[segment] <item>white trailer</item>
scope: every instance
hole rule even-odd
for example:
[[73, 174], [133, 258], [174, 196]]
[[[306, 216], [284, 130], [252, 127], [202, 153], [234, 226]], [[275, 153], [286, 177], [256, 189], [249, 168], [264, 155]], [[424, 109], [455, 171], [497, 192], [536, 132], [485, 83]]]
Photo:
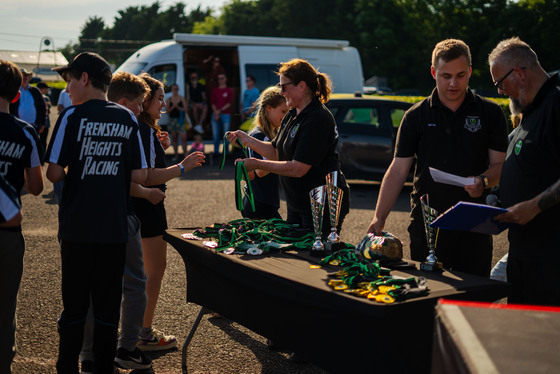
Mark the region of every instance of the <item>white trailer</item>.
[[320, 71], [329, 75], [333, 83], [333, 91], [339, 93], [352, 93], [363, 90], [363, 75], [361, 61], [358, 51], [349, 45], [348, 41], [338, 40], [222, 35], [211, 35], [176, 33], [173, 40], [163, 41], [145, 46], [134, 53], [117, 69], [137, 74], [147, 72], [164, 83], [168, 92], [171, 84], [178, 83], [180, 95], [185, 95], [185, 82], [191, 71], [197, 71], [200, 77], [205, 78], [199, 64], [209, 56], [218, 56], [227, 73], [229, 86], [234, 89], [238, 103], [241, 93], [246, 89], [245, 78], [249, 75], [256, 77], [256, 85], [261, 91], [267, 87], [278, 83], [276, 72], [280, 63], [295, 58], [305, 59]]

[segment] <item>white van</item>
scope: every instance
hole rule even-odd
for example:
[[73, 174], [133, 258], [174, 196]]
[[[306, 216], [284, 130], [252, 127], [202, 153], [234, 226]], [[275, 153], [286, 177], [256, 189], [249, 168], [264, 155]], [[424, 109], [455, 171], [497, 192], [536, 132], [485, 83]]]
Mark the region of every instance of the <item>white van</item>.
[[[159, 42], [143, 47], [127, 59], [116, 71], [123, 70], [135, 74], [146, 72], [164, 83], [168, 93], [172, 84], [178, 84], [180, 95], [185, 96], [185, 80], [193, 70], [203, 79], [205, 75], [201, 68], [201, 63], [209, 56], [219, 57], [228, 77], [228, 86], [232, 88], [236, 95], [236, 104], [240, 101], [240, 95], [246, 88], [245, 81], [247, 74], [256, 77], [256, 85], [261, 91], [267, 87], [278, 83], [277, 71], [279, 63], [295, 58], [305, 59], [320, 71], [329, 75], [333, 82], [333, 90], [337, 93], [362, 91], [363, 77], [361, 61], [358, 51], [349, 45], [349, 41], [337, 40], [221, 35], [211, 35], [176, 33], [173, 40]], [[239, 124], [238, 105], [234, 105], [234, 112], [232, 118], [232, 127]]]

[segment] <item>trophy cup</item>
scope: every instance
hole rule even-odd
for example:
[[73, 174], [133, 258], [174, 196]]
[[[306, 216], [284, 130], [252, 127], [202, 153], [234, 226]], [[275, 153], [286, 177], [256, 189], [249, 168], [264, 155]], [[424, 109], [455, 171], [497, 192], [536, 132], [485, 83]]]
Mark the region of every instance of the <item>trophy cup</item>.
[[333, 171], [326, 176], [326, 185], [329, 209], [330, 219], [331, 231], [327, 238], [326, 249], [330, 251], [336, 251], [344, 247], [340, 241], [339, 235], [337, 233], [337, 229], [341, 208], [343, 194], [343, 190], [337, 186], [338, 175], [338, 171]]
[[314, 230], [315, 235], [316, 239], [312, 246], [310, 254], [313, 256], [321, 257], [325, 255], [325, 248], [323, 243], [321, 239], [322, 229], [323, 213], [324, 203], [325, 205], [326, 185], [314, 188], [310, 192], [310, 198], [312, 215]]
[[425, 230], [429, 252], [425, 262], [421, 263], [420, 269], [425, 271], [440, 272], [442, 271], [442, 263], [438, 261], [435, 254], [435, 250], [437, 243], [437, 234], [439, 229], [434, 229], [429, 225], [438, 217], [438, 212], [429, 206], [429, 197], [427, 193], [419, 198], [420, 199]]

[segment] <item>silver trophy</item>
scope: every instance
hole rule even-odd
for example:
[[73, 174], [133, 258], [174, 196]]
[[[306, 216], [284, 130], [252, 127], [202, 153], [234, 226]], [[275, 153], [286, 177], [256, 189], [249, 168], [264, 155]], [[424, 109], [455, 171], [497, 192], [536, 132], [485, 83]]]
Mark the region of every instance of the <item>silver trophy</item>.
[[331, 231], [327, 238], [326, 249], [331, 251], [339, 249], [336, 244], [340, 242], [339, 236], [337, 233], [337, 228], [340, 215], [343, 195], [343, 190], [337, 186], [338, 178], [338, 171], [333, 171], [326, 176], [326, 182], [328, 202], [329, 207]]
[[312, 215], [314, 230], [315, 235], [316, 239], [312, 246], [311, 251], [311, 256], [323, 256], [325, 253], [325, 248], [323, 243], [321, 239], [322, 230], [323, 214], [323, 209], [325, 204], [326, 192], [326, 185], [314, 188], [310, 192], [310, 198]]
[[429, 197], [427, 193], [419, 198], [420, 199], [425, 230], [429, 252], [425, 262], [421, 263], [420, 270], [431, 271], [435, 271], [439, 272], [442, 271], [442, 264], [438, 260], [435, 254], [435, 250], [437, 243], [437, 236], [439, 229], [433, 229], [430, 225], [437, 217], [440, 214], [434, 209], [429, 206]]

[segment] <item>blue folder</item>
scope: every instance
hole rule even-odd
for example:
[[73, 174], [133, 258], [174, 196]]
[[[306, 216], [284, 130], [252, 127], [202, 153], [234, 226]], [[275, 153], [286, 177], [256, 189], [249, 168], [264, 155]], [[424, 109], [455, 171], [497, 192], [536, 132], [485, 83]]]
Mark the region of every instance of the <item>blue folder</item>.
[[507, 209], [487, 205], [461, 201], [446, 211], [430, 224], [431, 227], [436, 228], [449, 229], [476, 232], [479, 233], [496, 235], [511, 226], [511, 223], [504, 223], [493, 220], [492, 217], [502, 213], [507, 212]]

